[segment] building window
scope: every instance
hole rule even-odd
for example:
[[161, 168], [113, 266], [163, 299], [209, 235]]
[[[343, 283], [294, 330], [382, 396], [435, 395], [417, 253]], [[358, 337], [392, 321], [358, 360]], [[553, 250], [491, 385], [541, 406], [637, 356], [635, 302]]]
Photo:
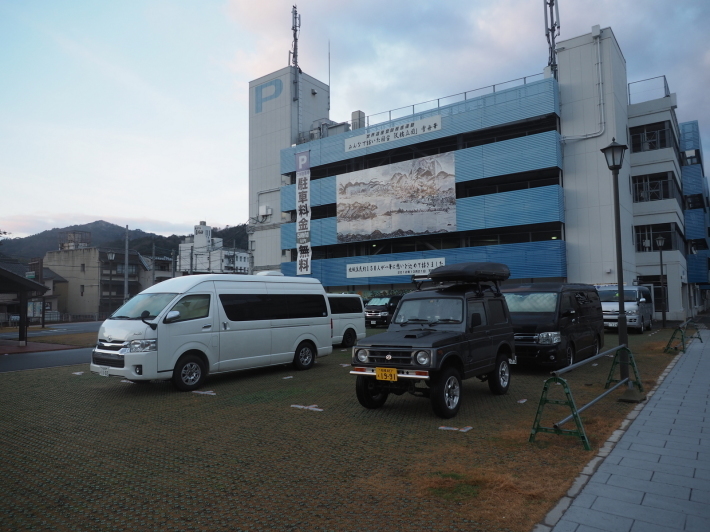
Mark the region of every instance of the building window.
[[667, 148], [674, 148], [680, 160], [678, 146], [670, 121], [666, 121], [630, 128], [629, 132], [631, 137], [631, 152], [641, 152], [657, 150]]
[[80, 295], [83, 296], [84, 294], [84, 285], [80, 285]]
[[[136, 275], [137, 270], [136, 265], [132, 264], [128, 264], [128, 275]], [[121, 263], [117, 264], [117, 274], [124, 274], [125, 269], [125, 265]]]
[[659, 236], [663, 236], [665, 240], [664, 242], [663, 251], [680, 250], [685, 250], [685, 239], [678, 229], [678, 226], [674, 223], [669, 223], [665, 224], [657, 224], [651, 225], [635, 226], [635, 246], [637, 252], [642, 252], [659, 251], [656, 240]]
[[86, 271], [85, 269], [85, 265], [83, 262], [80, 266], [80, 270], [81, 272], [85, 272]]
[[636, 176], [632, 176], [633, 188], [633, 200], [635, 203], [655, 201], [670, 199], [676, 199], [682, 209], [682, 193], [676, 181], [672, 172], [664, 172], [655, 174]]

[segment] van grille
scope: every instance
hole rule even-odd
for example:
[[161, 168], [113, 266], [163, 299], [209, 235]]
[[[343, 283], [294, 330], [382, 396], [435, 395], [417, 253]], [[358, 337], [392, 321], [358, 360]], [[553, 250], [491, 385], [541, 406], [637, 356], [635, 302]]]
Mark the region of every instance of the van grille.
[[128, 342], [110, 342], [106, 340], [99, 339], [97, 344], [96, 349], [100, 351], [109, 353], [118, 352], [120, 349], [128, 347]]
[[92, 362], [96, 365], [107, 366], [117, 368], [124, 368], [124, 359], [123, 355], [98, 353], [95, 350], [92, 355]]
[[518, 333], [514, 335], [514, 338], [515, 342], [530, 343], [536, 343], [538, 339], [538, 335], [536, 334], [522, 334]]

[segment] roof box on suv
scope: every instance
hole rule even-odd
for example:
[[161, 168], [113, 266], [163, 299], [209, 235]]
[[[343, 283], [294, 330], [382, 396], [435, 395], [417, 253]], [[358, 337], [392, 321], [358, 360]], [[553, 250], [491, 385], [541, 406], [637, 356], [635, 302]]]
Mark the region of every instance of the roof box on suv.
[[508, 266], [502, 263], [486, 262], [467, 262], [437, 267], [431, 271], [427, 277], [433, 281], [459, 281], [470, 282], [493, 281], [502, 281], [507, 280], [510, 276], [510, 271]]

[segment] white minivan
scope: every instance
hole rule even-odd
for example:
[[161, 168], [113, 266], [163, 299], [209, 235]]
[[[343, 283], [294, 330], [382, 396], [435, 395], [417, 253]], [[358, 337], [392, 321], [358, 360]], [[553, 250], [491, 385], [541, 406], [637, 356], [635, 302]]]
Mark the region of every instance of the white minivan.
[[104, 376], [118, 376], [132, 381], [171, 380], [178, 389], [185, 391], [197, 389], [209, 374], [291, 363], [299, 370], [312, 368], [316, 358], [332, 353], [330, 312], [324, 288], [317, 279], [279, 276], [244, 276], [209, 274], [173, 278], [150, 287], [128, 301], [101, 325], [90, 365], [91, 372]]
[[339, 344], [347, 348], [351, 347], [360, 339], [366, 337], [365, 318], [365, 312], [362, 298], [356, 294], [328, 294], [328, 297], [333, 325], [333, 330], [332, 345], [338, 345]]
[[[647, 286], [632, 286], [624, 286], [624, 304], [627, 317], [627, 328], [635, 329], [640, 333], [647, 329], [652, 329], [654, 312], [651, 291]], [[596, 285], [597, 290], [601, 301], [604, 325], [605, 327], [618, 328], [618, 314], [619, 298], [618, 285]]]

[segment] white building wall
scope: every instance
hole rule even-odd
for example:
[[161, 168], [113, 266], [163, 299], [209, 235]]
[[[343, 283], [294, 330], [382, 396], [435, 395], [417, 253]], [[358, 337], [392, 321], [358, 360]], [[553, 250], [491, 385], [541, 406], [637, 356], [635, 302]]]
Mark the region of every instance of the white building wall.
[[[563, 137], [563, 183], [565, 198], [565, 237], [567, 244], [568, 282], [600, 283], [614, 283], [617, 278], [612, 175], [600, 150], [610, 144], [613, 137], [620, 143], [628, 145], [627, 132], [627, 82], [625, 61], [611, 28], [604, 28], [600, 35], [600, 49], [604, 106], [604, 124], [601, 123], [597, 57], [597, 45], [591, 33], [558, 43], [558, 54], [561, 120], [561, 133]], [[630, 285], [636, 277], [633, 241], [633, 208], [629, 177], [630, 167], [627, 151], [623, 168], [619, 171], [619, 186], [622, 250], [625, 282]], [[573, 138], [581, 135], [590, 135], [584, 139]]]
[[[297, 142], [299, 130], [298, 102], [296, 98], [295, 68], [287, 67], [249, 83], [249, 210], [250, 224], [254, 226], [255, 232], [250, 238], [250, 244], [253, 248], [255, 269], [275, 269], [280, 267], [281, 259], [280, 224], [280, 188], [283, 184], [280, 168], [280, 150], [291, 146]], [[329, 117], [329, 87], [304, 73], [301, 73], [301, 114], [300, 131], [309, 131], [314, 120]], [[270, 215], [260, 216], [260, 208], [270, 209]]]

